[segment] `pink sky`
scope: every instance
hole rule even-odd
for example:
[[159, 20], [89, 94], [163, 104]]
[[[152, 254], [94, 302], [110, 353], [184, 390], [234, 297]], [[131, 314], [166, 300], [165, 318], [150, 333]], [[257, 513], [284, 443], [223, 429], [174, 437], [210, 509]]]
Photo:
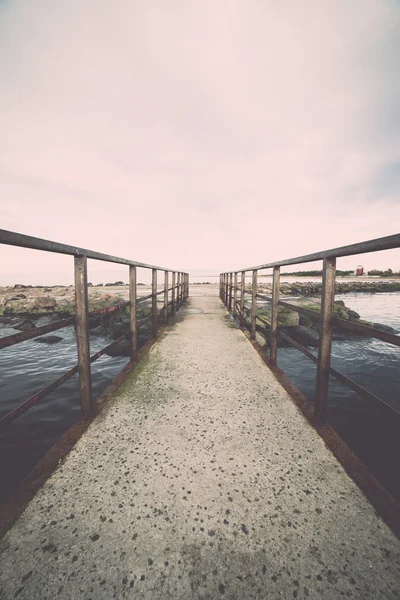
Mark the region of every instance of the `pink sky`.
[[[276, 260], [399, 232], [400, 217], [400, 5], [393, 0], [322, 0], [273, 2], [222, 0], [133, 2], [129, 0], [69, 2], [19, 0], [0, 2], [0, 145], [1, 227], [141, 261], [194, 272], [210, 273]], [[1, 246], [0, 283], [72, 283], [72, 259]], [[367, 267], [400, 269], [400, 250], [339, 260], [339, 268], [354, 268], [360, 262]], [[105, 281], [116, 267], [93, 263], [89, 279]]]

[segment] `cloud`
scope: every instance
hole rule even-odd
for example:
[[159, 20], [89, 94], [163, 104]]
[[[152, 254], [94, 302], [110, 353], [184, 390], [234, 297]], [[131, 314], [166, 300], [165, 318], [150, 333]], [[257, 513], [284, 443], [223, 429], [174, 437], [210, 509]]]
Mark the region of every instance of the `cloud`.
[[[7, 215], [3, 227], [158, 264], [163, 261], [181, 268], [227, 268], [268, 261], [395, 233], [400, 216], [398, 184], [400, 117], [400, 6], [392, 0], [283, 2], [209, 1], [132, 3], [127, 0], [79, 2], [72, 0], [66, 6], [46, 0], [37, 5], [27, 1], [3, 4], [0, 15], [0, 128], [0, 171]], [[383, 257], [369, 258], [378, 267]], [[400, 269], [399, 253], [391, 255]], [[13, 249], [2, 250], [10, 257]]]

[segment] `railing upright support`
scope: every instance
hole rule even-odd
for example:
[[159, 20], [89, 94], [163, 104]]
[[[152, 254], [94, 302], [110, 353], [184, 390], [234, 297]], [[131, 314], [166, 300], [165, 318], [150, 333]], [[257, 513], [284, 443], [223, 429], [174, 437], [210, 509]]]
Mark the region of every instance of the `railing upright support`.
[[245, 304], [245, 282], [246, 272], [242, 270], [241, 277], [241, 288], [240, 309], [240, 326], [243, 328], [245, 324], [245, 316], [244, 312]]
[[165, 271], [164, 274], [164, 324], [167, 324], [168, 318], [168, 271]]
[[176, 281], [176, 273], [174, 270], [172, 273], [172, 282], [171, 287], [172, 285], [171, 300], [171, 316], [174, 317], [176, 313], [176, 302], [175, 295], [176, 289], [175, 291]]
[[90, 346], [88, 319], [88, 298], [87, 275], [87, 260], [86, 256], [74, 256], [74, 263], [76, 314], [76, 331], [78, 358], [78, 365], [81, 407], [84, 417], [89, 417], [93, 412], [93, 407], [91, 381]]
[[252, 271], [252, 294], [251, 317], [251, 339], [255, 339], [256, 335], [256, 326], [257, 304], [257, 296], [256, 298], [257, 290], [257, 271], [256, 269]]
[[181, 296], [180, 292], [181, 286], [181, 274], [179, 271], [177, 274], [177, 307], [178, 311], [181, 305]]
[[332, 321], [334, 305], [336, 268], [336, 258], [328, 258], [323, 260], [323, 270], [322, 291], [321, 306], [320, 337], [317, 366], [314, 418], [319, 423], [324, 423], [327, 409], [329, 373], [331, 357], [332, 335]]
[[228, 302], [229, 286], [228, 273], [225, 273], [225, 294], [224, 303], [227, 308], [228, 306]]
[[237, 313], [237, 272], [235, 272], [234, 275], [234, 280], [233, 299], [233, 315], [235, 316]]
[[157, 337], [158, 325], [157, 320], [158, 322], [157, 307], [157, 269], [152, 269], [152, 337], [155, 338]]
[[130, 265], [129, 268], [129, 286], [130, 308], [130, 321], [131, 343], [131, 361], [137, 361], [137, 303], [136, 305], [137, 297], [137, 277], [136, 266]]
[[231, 271], [229, 274], [229, 311], [232, 312], [232, 302], [233, 294], [232, 296], [233, 288], [233, 274]]
[[278, 323], [279, 298], [280, 288], [280, 268], [281, 267], [277, 266], [273, 268], [273, 274], [272, 297], [271, 319], [270, 346], [270, 361], [272, 365], [276, 365], [277, 361], [277, 345]]

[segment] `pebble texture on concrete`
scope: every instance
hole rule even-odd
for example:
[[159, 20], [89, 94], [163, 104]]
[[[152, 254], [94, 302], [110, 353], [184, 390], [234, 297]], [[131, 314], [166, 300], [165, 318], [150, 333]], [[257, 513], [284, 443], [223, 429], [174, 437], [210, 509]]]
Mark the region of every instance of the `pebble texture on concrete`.
[[234, 599], [338, 599], [343, 598], [399, 600], [400, 596], [400, 557], [398, 541], [300, 413], [241, 332], [235, 328], [217, 297], [194, 297], [183, 320], [169, 330], [152, 348], [148, 359], [133, 373], [1, 542], [0, 598], [25, 600], [138, 598], [147, 600]]

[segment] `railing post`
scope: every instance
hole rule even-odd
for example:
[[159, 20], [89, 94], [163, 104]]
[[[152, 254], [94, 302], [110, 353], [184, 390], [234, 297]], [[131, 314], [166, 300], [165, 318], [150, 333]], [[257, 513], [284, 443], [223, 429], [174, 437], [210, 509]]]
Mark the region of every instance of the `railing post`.
[[233, 274], [231, 271], [229, 274], [229, 311], [232, 312], [232, 304], [233, 278]]
[[179, 271], [177, 274], [177, 307], [178, 311], [181, 305], [180, 286], [181, 278], [181, 274]]
[[174, 270], [172, 273], [172, 282], [171, 287], [172, 285], [171, 300], [171, 316], [174, 317], [176, 313], [176, 306], [175, 293], [176, 277], [176, 273]]
[[257, 292], [257, 270], [252, 270], [252, 294], [251, 317], [251, 339], [255, 339], [256, 335], [256, 324], [257, 304], [257, 300], [256, 296]]
[[152, 336], [153, 338], [157, 337], [158, 326], [157, 319], [157, 269], [152, 269]]
[[236, 307], [237, 301], [237, 272], [235, 272], [234, 275], [234, 281], [233, 300], [233, 315], [235, 316], [237, 313], [237, 305]]
[[271, 319], [270, 346], [270, 361], [272, 365], [276, 365], [277, 361], [277, 344], [278, 322], [279, 301], [280, 285], [280, 267], [273, 267], [273, 275], [272, 296]]
[[168, 318], [168, 271], [165, 271], [164, 274], [164, 324], [167, 324]]
[[187, 273], [186, 276], [186, 299], [190, 298], [189, 297], [189, 286], [190, 288], [189, 279], [189, 273]]
[[245, 316], [244, 312], [245, 304], [245, 282], [246, 272], [242, 270], [241, 277], [241, 289], [240, 310], [240, 326], [244, 328], [245, 322]]
[[227, 308], [228, 306], [228, 296], [229, 292], [228, 279], [228, 273], [225, 273], [225, 296], [224, 303]]
[[129, 268], [129, 287], [130, 309], [130, 321], [131, 343], [131, 361], [137, 361], [137, 306], [136, 302], [137, 298], [137, 286], [136, 288], [137, 279], [136, 266], [130, 265]]
[[219, 282], [219, 296], [222, 301], [223, 293], [223, 275], [224, 274], [220, 273]]
[[88, 322], [88, 299], [87, 276], [87, 258], [84, 256], [74, 256], [75, 289], [76, 313], [76, 331], [78, 358], [78, 365], [81, 407], [84, 416], [89, 417], [93, 412], [93, 408], [91, 384], [90, 345]]
[[315, 419], [318, 423], [323, 423], [326, 417], [328, 393], [329, 373], [331, 356], [332, 336], [332, 321], [334, 305], [336, 268], [336, 258], [328, 258], [323, 260], [323, 270], [322, 291], [321, 306], [320, 337], [318, 356], [314, 415]]

